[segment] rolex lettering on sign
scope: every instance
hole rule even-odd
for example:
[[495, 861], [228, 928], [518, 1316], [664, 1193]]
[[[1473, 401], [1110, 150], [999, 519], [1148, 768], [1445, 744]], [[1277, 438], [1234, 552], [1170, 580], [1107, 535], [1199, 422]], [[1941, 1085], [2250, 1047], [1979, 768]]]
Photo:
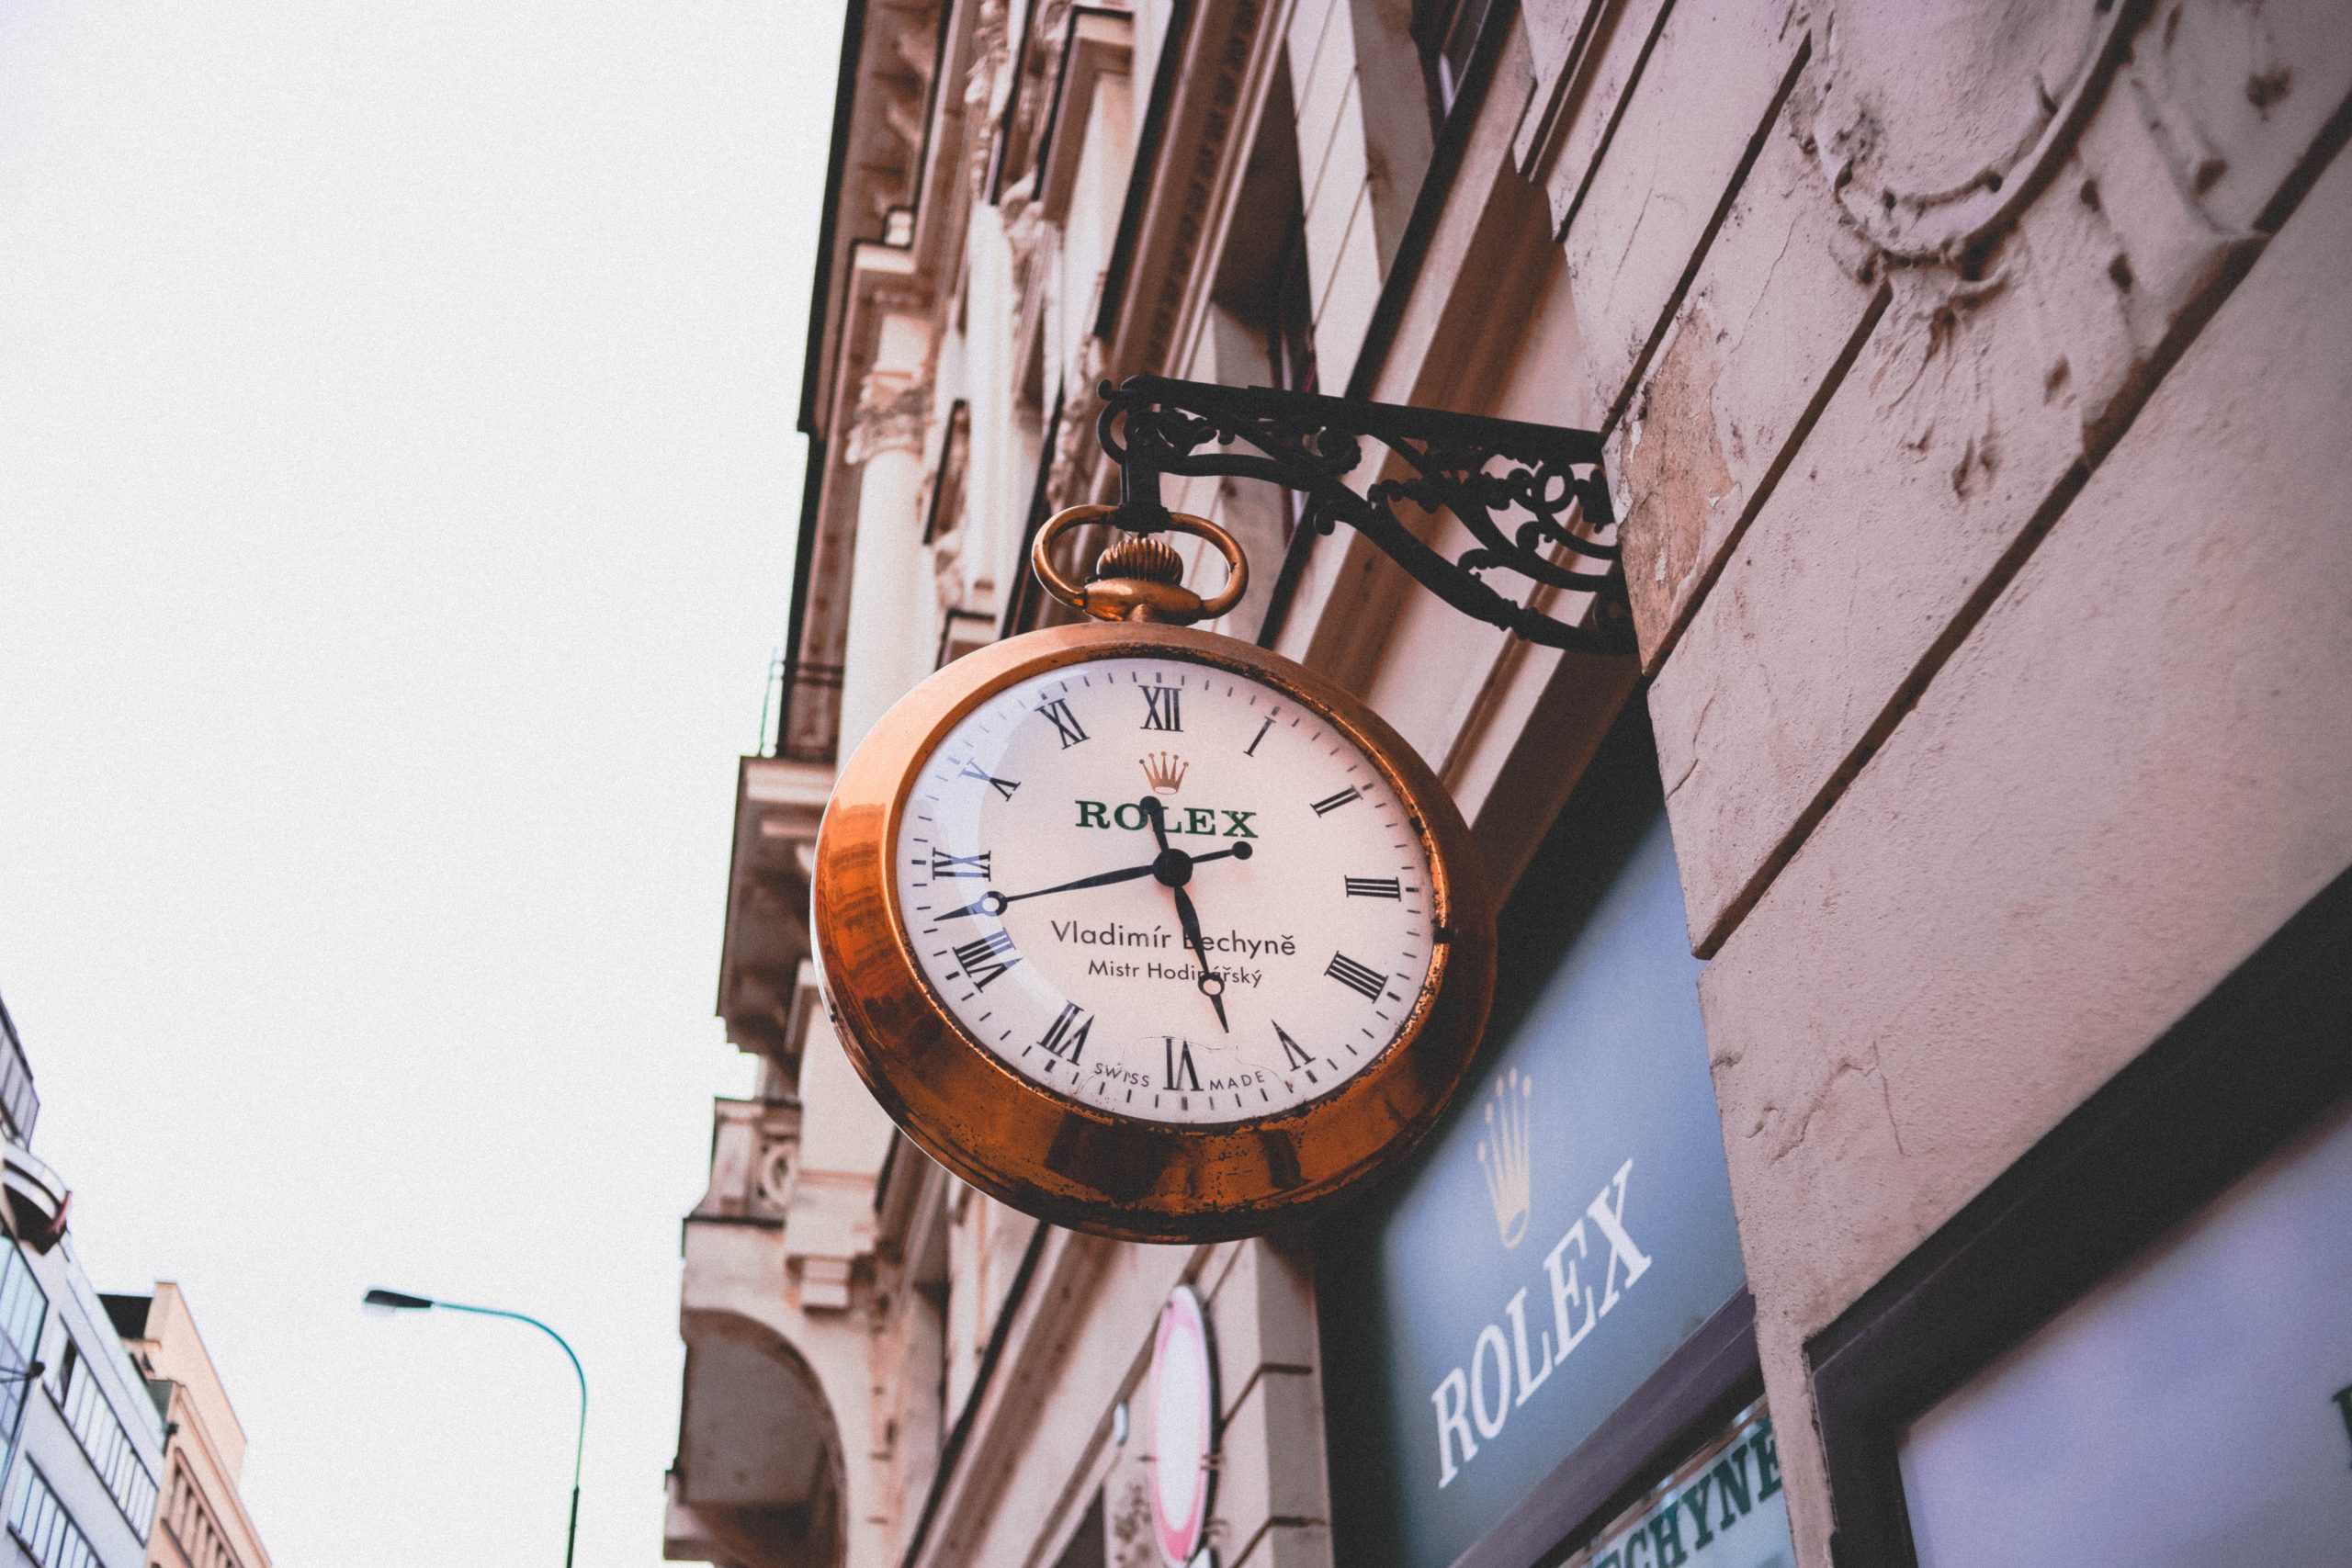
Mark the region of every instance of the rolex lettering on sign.
[[898, 897], [924, 979], [967, 1031], [1008, 1067], [1060, 1096], [1152, 1122], [1227, 1123], [1300, 1107], [1341, 1087], [1392, 1045], [1430, 974], [1437, 942], [1427, 850], [1406, 803], [1349, 737], [1314, 710], [1239, 675], [1181, 659], [1123, 658], [1042, 674], [1005, 688], [965, 716], [933, 751], [899, 823], [895, 860]]
[[1506, 1251], [1516, 1247], [1524, 1237], [1532, 1202], [1531, 1143], [1532, 1080], [1513, 1066], [1498, 1078], [1484, 1115], [1488, 1135], [1478, 1143], [1477, 1151], [1500, 1241]]
[[[1480, 1451], [1480, 1442], [1500, 1438], [1513, 1409], [1527, 1403], [1653, 1266], [1628, 1229], [1625, 1208], [1634, 1161], [1628, 1157], [1543, 1258], [1531, 1326], [1531, 1286], [1521, 1286], [1505, 1302], [1499, 1317], [1478, 1329], [1466, 1365], [1451, 1368], [1431, 1392], [1438, 1487], [1449, 1486]], [[1511, 1066], [1497, 1077], [1484, 1110], [1484, 1130], [1476, 1149], [1498, 1239], [1507, 1253], [1524, 1241], [1532, 1216], [1532, 1077]]]

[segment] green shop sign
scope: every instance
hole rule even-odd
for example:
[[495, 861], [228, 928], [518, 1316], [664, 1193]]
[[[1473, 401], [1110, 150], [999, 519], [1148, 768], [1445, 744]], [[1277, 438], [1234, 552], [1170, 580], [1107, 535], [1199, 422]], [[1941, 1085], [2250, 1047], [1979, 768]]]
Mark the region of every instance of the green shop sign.
[[1561, 1568], [1785, 1568], [1791, 1560], [1791, 1542], [1777, 1452], [1770, 1423], [1758, 1407], [1745, 1414], [1731, 1430], [1682, 1466], [1632, 1509], [1606, 1528], [1593, 1543], [1566, 1560]]
[[1409, 1170], [1385, 1191], [1318, 1235], [1318, 1295], [1325, 1329], [1336, 1506], [1362, 1523], [1341, 1556], [1397, 1568], [1446, 1568], [1532, 1493], [1681, 1346], [1743, 1292], [1745, 1280], [1704, 1038], [1674, 854], [1652, 773], [1611, 800], [1585, 790], [1521, 884], [1506, 916], [1504, 990], [1482, 1068]]

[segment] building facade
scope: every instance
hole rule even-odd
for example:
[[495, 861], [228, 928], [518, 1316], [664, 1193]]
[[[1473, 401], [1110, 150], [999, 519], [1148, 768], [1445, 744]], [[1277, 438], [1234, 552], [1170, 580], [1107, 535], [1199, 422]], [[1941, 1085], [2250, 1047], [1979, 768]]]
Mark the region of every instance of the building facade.
[[247, 1439], [178, 1285], [164, 1280], [148, 1295], [108, 1294], [101, 1298], [117, 1329], [164, 1410], [167, 1432], [163, 1495], [150, 1544], [149, 1568], [268, 1568], [270, 1558], [242, 1500], [239, 1487]]
[[[741, 1565], [1144, 1564], [1155, 1561], [1145, 1424], [1158, 1314], [1179, 1285], [1206, 1302], [1220, 1391], [1209, 1546], [1218, 1563], [1655, 1567], [2196, 1560], [2223, 1540], [2259, 1562], [2330, 1562], [2352, 1525], [2352, 1344], [2341, 1211], [2352, 1184], [2352, 36], [2325, 0], [1856, 4], [1832, 0], [872, 0], [849, 6], [801, 418], [810, 446], [775, 746], [741, 766], [718, 1010], [763, 1073], [755, 1097], [718, 1106], [709, 1191], [684, 1224], [685, 1388], [666, 1541], [672, 1558]], [[1348, 531], [1325, 536], [1250, 479], [1171, 481], [1168, 502], [1231, 527], [1257, 567], [1250, 594], [1220, 626], [1349, 685], [1412, 742], [1453, 793], [1505, 902], [1502, 984], [1484, 1056], [1446, 1125], [1378, 1191], [1313, 1231], [1192, 1249], [1108, 1243], [1040, 1225], [954, 1181], [894, 1132], [831, 1036], [808, 964], [808, 859], [834, 770], [897, 695], [973, 647], [1057, 621], [1023, 567], [1046, 516], [1117, 491], [1092, 432], [1100, 383], [1144, 372], [1453, 409], [1601, 433], [1639, 649], [1621, 659], [1542, 649], [1463, 618]], [[1442, 513], [1422, 529], [1449, 556], [1474, 541]]]
[[29, 1151], [40, 1104], [16, 1026], [0, 1006], [6, 1060], [0, 1066], [0, 1100], [6, 1120], [5, 1170], [6, 1244], [0, 1251], [0, 1430], [6, 1442], [6, 1473], [0, 1486], [6, 1534], [0, 1558], [39, 1568], [143, 1568], [164, 1472], [164, 1417], [76, 1257], [69, 1229], [70, 1193], [59, 1175]]

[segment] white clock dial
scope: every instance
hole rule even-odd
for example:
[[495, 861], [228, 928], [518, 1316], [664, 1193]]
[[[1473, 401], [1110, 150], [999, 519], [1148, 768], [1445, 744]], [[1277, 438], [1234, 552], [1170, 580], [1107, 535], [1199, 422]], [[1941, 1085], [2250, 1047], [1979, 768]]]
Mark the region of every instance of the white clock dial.
[[1012, 1070], [1070, 1099], [1120, 1116], [1164, 1123], [1224, 1124], [1286, 1111], [1329, 1094], [1380, 1057], [1406, 1026], [1431, 968], [1436, 938], [1427, 835], [1376, 763], [1321, 714], [1249, 677], [1177, 657], [1126, 657], [1066, 666], [1000, 690], [957, 722], [921, 764], [903, 804], [894, 848], [899, 914], [925, 980], [965, 1031]]

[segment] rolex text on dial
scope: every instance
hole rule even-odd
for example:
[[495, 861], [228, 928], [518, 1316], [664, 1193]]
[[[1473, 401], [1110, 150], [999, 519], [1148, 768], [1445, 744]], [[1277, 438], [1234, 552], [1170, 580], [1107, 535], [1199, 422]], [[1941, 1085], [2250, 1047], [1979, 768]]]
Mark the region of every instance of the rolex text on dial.
[[1377, 763], [1329, 720], [1283, 692], [1227, 669], [1170, 655], [1110, 658], [1065, 665], [1003, 687], [962, 716], [918, 763], [898, 816], [892, 870], [898, 918], [925, 983], [966, 1033], [1015, 1073], [1065, 1098], [1122, 1118], [1180, 1125], [1227, 1124], [1296, 1110], [1345, 1085], [1396, 1043], [1429, 979], [1438, 940], [1427, 832]]

